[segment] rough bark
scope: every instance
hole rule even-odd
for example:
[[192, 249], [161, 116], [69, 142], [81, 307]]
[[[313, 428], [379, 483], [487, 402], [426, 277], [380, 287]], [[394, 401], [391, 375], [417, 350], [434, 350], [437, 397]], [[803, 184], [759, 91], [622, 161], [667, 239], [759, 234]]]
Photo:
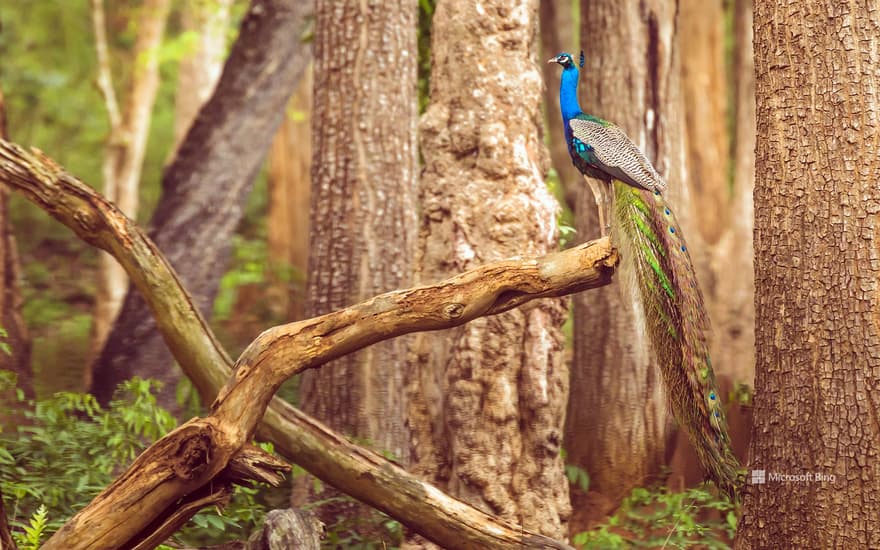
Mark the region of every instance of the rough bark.
[[[880, 431], [877, 421], [880, 374], [880, 243], [880, 158], [877, 153], [880, 129], [880, 10], [868, 3], [832, 3], [810, 0], [755, 4], [754, 24], [757, 113], [757, 179], [755, 187], [756, 359], [755, 415], [750, 469], [765, 471], [765, 484], [750, 485], [736, 542], [737, 548], [880, 548], [877, 512], [880, 507]], [[773, 479], [774, 474], [812, 476], [805, 481], [784, 483]]]
[[[34, 398], [33, 375], [30, 364], [31, 339], [22, 315], [22, 298], [19, 285], [21, 274], [21, 267], [16, 244], [8, 214], [9, 190], [7, 186], [0, 184], [0, 286], [0, 326], [7, 333], [0, 340], [9, 346], [9, 354], [0, 350], [0, 370], [7, 370], [15, 373], [17, 378], [17, 387], [23, 390], [27, 397]], [[0, 138], [7, 139], [5, 104], [2, 91], [0, 90]], [[13, 398], [11, 393], [1, 399]]]
[[[297, 40], [311, 6], [295, 0], [254, 0], [242, 22], [239, 37], [232, 50], [214, 94], [201, 110], [172, 163], [163, 175], [163, 192], [151, 222], [153, 239], [162, 249], [191, 294], [199, 310], [209, 313], [226, 263], [231, 237], [243, 214], [243, 205], [275, 132], [284, 114], [284, 108], [309, 59], [309, 48]], [[175, 409], [174, 393], [179, 374], [146, 305], [138, 293], [130, 290], [96, 366], [92, 390], [102, 402], [108, 401], [118, 383], [135, 375], [161, 380], [165, 385], [159, 396], [160, 404]]]
[[299, 320], [305, 317], [305, 276], [308, 268], [309, 236], [309, 216], [311, 176], [311, 132], [310, 128], [313, 79], [309, 69], [302, 79], [298, 89], [288, 106], [288, 113], [273, 141], [269, 159], [269, 198], [267, 228], [267, 244], [272, 265], [272, 284], [262, 291], [272, 293], [270, 304], [276, 319]]
[[[136, 217], [140, 178], [153, 109], [160, 80], [158, 67], [159, 49], [170, 7], [170, 0], [145, 0], [140, 9], [140, 15], [137, 21], [137, 36], [129, 61], [134, 68], [127, 89], [124, 110], [120, 112], [113, 88], [104, 19], [103, 0], [93, 0], [92, 4], [99, 72], [98, 81], [106, 102], [110, 123], [110, 131], [105, 148], [103, 161], [104, 193], [112, 201], [129, 217]], [[122, 303], [128, 287], [128, 281], [124, 271], [112, 257], [102, 253], [99, 257], [99, 268], [91, 335], [92, 357], [101, 350]], [[85, 370], [85, 387], [91, 384], [92, 368]]]
[[[198, 506], [188, 490], [223, 465], [240, 442], [247, 441], [269, 398], [282, 379], [299, 370], [314, 367], [363, 346], [413, 330], [434, 330], [456, 326], [480, 315], [502, 313], [536, 299], [563, 295], [609, 284], [618, 257], [609, 240], [605, 239], [542, 258], [500, 262], [476, 269], [437, 285], [390, 293], [335, 314], [270, 330], [253, 346], [232, 380], [247, 380], [247, 388], [233, 381], [220, 392], [228, 413], [194, 421], [147, 451], [152, 457], [169, 457], [169, 464], [183, 467], [154, 477], [135, 466], [107, 491], [135, 495], [125, 502], [139, 503], [146, 494], [154, 502], [165, 502], [171, 509], [163, 511], [161, 504], [143, 508], [156, 515], [177, 512], [181, 496], [187, 495], [189, 510]], [[151, 240], [107, 201], [39, 152], [29, 152], [0, 140], [0, 181], [13, 187], [91, 244], [112, 253], [122, 264], [155, 315], [160, 328], [174, 354], [207, 401], [231, 375], [230, 362], [169, 265]], [[462, 548], [570, 548], [487, 515], [417, 479], [383, 457], [355, 445], [276, 398], [268, 408], [260, 436], [275, 443], [277, 449], [324, 480], [401, 520], [415, 531], [440, 544]], [[83, 511], [116, 530], [144, 529], [151, 518], [114, 508], [112, 495]], [[93, 532], [72, 527], [77, 536], [97, 538], [108, 532]], [[138, 460], [157, 473], [163, 471], [149, 456]], [[166, 456], [168, 451], [191, 449], [197, 454], [177, 453], [177, 459]], [[217, 445], [221, 453], [200, 453]], [[290, 338], [299, 340], [289, 348]]]
[[[571, 381], [573, 398], [569, 401], [565, 438], [568, 461], [585, 469], [591, 477], [591, 490], [586, 499], [577, 501], [578, 520], [573, 529], [581, 528], [615, 508], [622, 497], [658, 474], [663, 463], [671, 427], [658, 366], [654, 362], [647, 335], [636, 330], [635, 289], [618, 284], [601, 290], [587, 301], [581, 296], [574, 298], [574, 356]], [[670, 184], [667, 196], [687, 234], [690, 250], [699, 248], [692, 243], [683, 176], [683, 127], [680, 104], [676, 1], [586, 0], [582, 2], [581, 37], [588, 37], [586, 62], [581, 79], [581, 106], [588, 112], [617, 123], [638, 144]], [[576, 213], [576, 226], [581, 239], [598, 233], [595, 204], [590, 192], [583, 192]]]
[[[555, 217], [559, 208], [541, 180], [547, 158], [539, 137], [542, 82], [536, 65], [538, 0], [472, 2], [452, 0], [438, 3], [433, 19], [432, 44], [431, 103], [421, 122], [421, 149], [425, 164], [421, 185], [422, 217], [416, 276], [419, 281], [432, 281], [485, 261], [526, 254], [541, 254], [558, 247]], [[458, 497], [500, 517], [520, 521], [526, 527], [553, 536], [563, 535], [570, 510], [560, 451], [562, 422], [567, 393], [568, 372], [563, 359], [563, 340], [560, 328], [566, 316], [564, 300], [547, 300], [505, 315], [479, 320], [458, 330], [436, 335], [420, 335], [414, 346], [416, 357], [407, 376], [414, 471]]]
[[572, 4], [570, 0], [540, 0], [540, 20], [541, 54], [539, 61], [542, 71], [545, 85], [544, 90], [545, 119], [548, 133], [548, 143], [552, 164], [558, 175], [568, 207], [573, 209], [577, 206], [578, 188], [583, 185], [582, 176], [572, 163], [564, 137], [564, 132], [559, 114], [559, 87], [561, 75], [558, 65], [545, 63], [546, 59], [567, 50], [577, 57], [578, 52], [573, 50], [576, 46], [574, 39], [574, 28]]
[[[408, 286], [412, 279], [412, 261], [416, 229], [417, 146], [416, 139], [417, 1], [409, 0], [375, 2], [317, 0], [314, 47], [315, 75], [312, 120], [313, 156], [307, 303], [307, 316], [320, 315], [384, 291]], [[399, 338], [342, 358], [329, 368], [303, 374], [300, 387], [302, 409], [334, 429], [369, 442], [377, 450], [390, 452], [403, 464], [408, 463], [408, 435], [404, 425], [403, 376], [408, 341]]]
[[211, 96], [223, 69], [230, 15], [233, 0], [212, 0], [206, 1], [186, 2], [182, 4], [180, 17], [182, 31], [195, 33], [197, 37], [193, 48], [180, 61], [178, 72], [178, 82], [175, 98], [174, 143], [172, 154], [176, 152], [200, 109]]

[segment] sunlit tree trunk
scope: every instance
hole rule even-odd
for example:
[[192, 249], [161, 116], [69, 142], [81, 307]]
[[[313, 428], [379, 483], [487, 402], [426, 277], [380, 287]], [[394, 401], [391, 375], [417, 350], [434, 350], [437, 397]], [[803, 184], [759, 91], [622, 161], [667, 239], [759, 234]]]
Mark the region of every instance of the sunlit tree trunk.
[[691, 190], [694, 207], [696, 227], [707, 245], [716, 244], [725, 228], [729, 213], [730, 195], [729, 175], [730, 151], [727, 119], [728, 105], [728, 90], [724, 59], [725, 17], [722, 0], [680, 0], [680, 16], [681, 84], [686, 137], [687, 184]]
[[[416, 267], [417, 282], [431, 282], [491, 260], [550, 252], [558, 247], [555, 217], [559, 208], [542, 181], [548, 159], [540, 138], [542, 79], [536, 63], [538, 0], [492, 0], [477, 4], [464, 0], [440, 0], [433, 19], [432, 46], [431, 102], [421, 122], [421, 149], [425, 164], [421, 185], [421, 229]], [[478, 320], [444, 333], [418, 335], [408, 379], [414, 470], [444, 490], [487, 511], [551, 536], [563, 536], [570, 511], [561, 455], [562, 424], [569, 376], [563, 357], [562, 324], [566, 317], [565, 301], [551, 298], [532, 307]], [[448, 309], [454, 312], [459, 305], [451, 302]]]
[[[22, 298], [19, 283], [21, 270], [16, 243], [8, 215], [9, 189], [4, 185], [0, 185], [0, 286], [0, 327], [6, 332], [0, 339], [6, 351], [0, 349], [0, 370], [7, 370], [16, 373], [18, 388], [22, 389], [27, 397], [34, 397], [33, 376], [30, 364], [31, 339], [21, 314]], [[6, 124], [5, 104], [2, 92], [0, 90], [0, 138], [8, 139]], [[11, 393], [0, 398], [13, 397]]]
[[[574, 297], [574, 355], [565, 438], [568, 461], [588, 471], [591, 480], [590, 495], [573, 506], [580, 515], [573, 531], [611, 511], [630, 490], [655, 478], [664, 463], [671, 427], [658, 366], [654, 361], [647, 335], [637, 330], [634, 289], [621, 284], [619, 278], [612, 286]], [[586, 62], [581, 79], [581, 105], [586, 111], [619, 124], [644, 151], [671, 186], [668, 195], [689, 239], [694, 228], [689, 216], [684, 177], [683, 122], [680, 97], [676, 2], [669, 0], [584, 0], [581, 5], [581, 35], [585, 40]], [[599, 234], [593, 199], [589, 192], [582, 193], [577, 212], [578, 239], [585, 239]]]
[[[158, 54], [170, 6], [170, 0], [145, 0], [141, 7], [137, 21], [137, 37], [129, 61], [134, 66], [125, 97], [125, 108], [120, 111], [115, 95], [111, 74], [111, 64], [104, 17], [103, 0], [92, 0], [93, 17], [99, 68], [98, 82], [104, 97], [110, 121], [110, 132], [105, 150], [103, 163], [104, 195], [118, 206], [123, 213], [132, 218], [136, 217], [138, 204], [138, 192], [142, 166], [149, 132], [152, 110], [159, 84]], [[128, 288], [128, 280], [123, 270], [109, 254], [101, 253], [92, 329], [92, 350], [95, 355], [102, 347]], [[89, 367], [86, 371], [86, 386], [90, 385], [92, 371]]]
[[185, 136], [200, 108], [210, 97], [221, 74], [227, 51], [226, 46], [233, 0], [211, 0], [207, 1], [191, 1], [181, 3], [180, 21], [183, 32], [196, 34], [193, 47], [180, 61], [178, 73], [178, 83], [175, 95], [174, 147], [172, 149], [172, 156]]
[[[386, 3], [320, 0], [316, 2], [314, 89], [312, 118], [313, 160], [306, 316], [317, 316], [383, 292], [410, 285], [416, 229], [417, 156], [416, 31], [417, 3], [413, 0], [398, 0]], [[303, 373], [299, 393], [303, 411], [380, 451], [389, 452], [405, 465], [408, 461], [408, 437], [406, 428], [403, 380], [407, 354], [406, 339], [393, 339], [337, 360], [326, 368]], [[335, 502], [321, 513], [326, 522], [337, 521], [345, 505]]]
[[[762, 471], [764, 483], [749, 485], [736, 543], [737, 548], [880, 548], [880, 525], [876, 522], [880, 501], [880, 428], [877, 421], [880, 380], [880, 217], [880, 158], [877, 145], [880, 139], [880, 14], [876, 4], [791, 0], [755, 3], [754, 24], [757, 113], [757, 179], [755, 187], [756, 369], [754, 423], [750, 470]], [[778, 476], [804, 476], [780, 482]]]
[[288, 107], [288, 113], [274, 139], [269, 159], [269, 198], [267, 228], [269, 258], [272, 265], [271, 307], [277, 319], [298, 320], [305, 317], [305, 277], [308, 267], [310, 188], [311, 182], [311, 104], [313, 80], [308, 70]]
[[[697, 235], [687, 237], [700, 247], [691, 246], [713, 328], [711, 358], [722, 395], [728, 407], [728, 420], [735, 450], [744, 458], [750, 424], [749, 409], [727, 399], [736, 383], [752, 384], [754, 369], [754, 290], [752, 237], [753, 217], [751, 204], [754, 173], [754, 85], [751, 31], [751, 0], [738, 1], [727, 14], [720, 0], [702, 1], [688, 0], [681, 3], [682, 85], [687, 137], [687, 183], [693, 199], [693, 212]], [[676, 488], [699, 483], [706, 476], [685, 433], [679, 432], [675, 443], [670, 482]], [[734, 16], [732, 84], [725, 74], [725, 17]], [[735, 170], [731, 179], [730, 166]]]

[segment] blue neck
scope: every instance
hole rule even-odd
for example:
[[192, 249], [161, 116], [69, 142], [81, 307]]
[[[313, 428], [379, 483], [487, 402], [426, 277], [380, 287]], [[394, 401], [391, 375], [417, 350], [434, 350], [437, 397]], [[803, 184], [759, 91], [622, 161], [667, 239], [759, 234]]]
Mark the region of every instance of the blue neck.
[[567, 121], [582, 113], [577, 96], [577, 89], [579, 74], [578, 69], [573, 66], [564, 69], [562, 73], [560, 85], [560, 106], [563, 119]]

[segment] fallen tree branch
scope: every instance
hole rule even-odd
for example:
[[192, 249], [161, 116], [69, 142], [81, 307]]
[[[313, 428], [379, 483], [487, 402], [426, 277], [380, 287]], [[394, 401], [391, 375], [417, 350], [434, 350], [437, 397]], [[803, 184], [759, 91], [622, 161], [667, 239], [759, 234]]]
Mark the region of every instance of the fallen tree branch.
[[[499, 313], [541, 297], [558, 296], [610, 283], [617, 257], [607, 238], [538, 259], [512, 260], [487, 265], [435, 285], [388, 293], [352, 307], [314, 319], [272, 328], [257, 338], [240, 358], [233, 379], [222, 389], [209, 418], [191, 420], [150, 447], [119, 478], [48, 541], [45, 548], [109, 548], [133, 545], [146, 527], [173, 509], [178, 500], [204, 487], [225, 468], [251, 438], [259, 420], [266, 413], [261, 435], [272, 441], [281, 452], [323, 480], [394, 517], [417, 532], [442, 545], [463, 548], [564, 548], [568, 546], [503, 522], [449, 496], [374, 453], [358, 447], [276, 398], [265, 411], [278, 386], [290, 375], [384, 339], [418, 330], [434, 330], [459, 325], [481, 315]], [[114, 206], [38, 151], [29, 152], [11, 143], [0, 141], [0, 178], [74, 231], [86, 242], [110, 252], [120, 261], [152, 310], [172, 352], [204, 397], [214, 395], [229, 378], [229, 360], [160, 252], [135, 224], [123, 216]]]

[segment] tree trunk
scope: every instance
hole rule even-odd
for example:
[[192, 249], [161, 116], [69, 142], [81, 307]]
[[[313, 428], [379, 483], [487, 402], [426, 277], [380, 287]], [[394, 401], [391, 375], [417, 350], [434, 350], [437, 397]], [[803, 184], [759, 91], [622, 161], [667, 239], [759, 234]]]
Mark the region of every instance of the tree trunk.
[[[410, 285], [412, 278], [412, 262], [416, 229], [417, 144], [416, 139], [417, 2], [401, 0], [392, 3], [318, 0], [316, 7], [314, 94], [312, 117], [313, 158], [306, 316], [317, 316], [364, 299], [377, 293]], [[407, 339], [395, 339], [337, 360], [327, 369], [303, 373], [300, 387], [302, 410], [328, 424], [333, 429], [362, 440], [377, 452], [390, 452], [400, 463], [408, 464], [408, 441], [403, 394], [403, 375], [406, 363]], [[321, 517], [338, 516], [342, 509], [331, 505]]]
[[[880, 158], [878, 154], [880, 106], [880, 11], [866, 3], [833, 3], [811, 0], [755, 4], [755, 54], [757, 110], [757, 171], [761, 176], [755, 185], [756, 385], [751, 467], [753, 483], [763, 474], [763, 484], [752, 484], [745, 496], [743, 518], [737, 536], [737, 548], [880, 548], [880, 528], [876, 522], [880, 496], [880, 430], [877, 423], [877, 388], [880, 383], [880, 320], [878, 248], [880, 244]], [[784, 483], [778, 476], [802, 476]]]
[[[172, 163], [163, 175], [163, 193], [152, 219], [152, 237], [172, 264], [200, 310], [209, 314], [226, 262], [231, 238], [243, 214], [243, 205], [275, 132], [284, 115], [284, 108], [309, 59], [308, 48], [291, 37], [298, 37], [311, 6], [297, 0], [253, 0], [214, 94], [201, 110]], [[107, 343], [98, 359], [92, 390], [102, 402], [108, 402], [117, 384], [136, 374], [166, 382], [158, 398], [163, 406], [175, 408], [175, 387], [179, 374], [146, 305], [137, 292], [129, 291]]]
[[[736, 383], [752, 384], [754, 373], [754, 295], [752, 230], [753, 226], [752, 197], [754, 174], [754, 84], [751, 27], [751, 0], [739, 0], [732, 9], [734, 19], [733, 94], [729, 93], [724, 71], [724, 9], [720, 0], [702, 2], [687, 0], [681, 8], [682, 48], [682, 86], [687, 135], [688, 186], [694, 200], [694, 215], [701, 244], [695, 259], [712, 325], [711, 357], [719, 388], [728, 409], [728, 422], [734, 447], [739, 457], [745, 458], [750, 427], [750, 410], [726, 399]], [[697, 484], [705, 478], [705, 473], [685, 434], [679, 433], [675, 444], [670, 483], [677, 488]], [[735, 115], [733, 149], [729, 138], [728, 109]], [[733, 182], [727, 169], [733, 163]]]
[[208, 2], [184, 2], [181, 7], [181, 25], [183, 32], [191, 32], [197, 35], [196, 47], [181, 59], [178, 72], [178, 82], [175, 98], [174, 145], [171, 153], [173, 157], [200, 109], [210, 97], [221, 74], [226, 51], [231, 9], [233, 0], [212, 0]]
[[[416, 276], [420, 284], [438, 280], [452, 273], [499, 258], [542, 253], [558, 248], [555, 217], [559, 208], [542, 181], [548, 158], [540, 139], [541, 76], [535, 64], [538, 0], [472, 2], [461, 0], [439, 1], [433, 20], [431, 103], [421, 122], [421, 148], [425, 163], [421, 191], [422, 217]], [[415, 358], [407, 377], [414, 470], [444, 490], [484, 510], [554, 537], [563, 535], [570, 510], [560, 451], [564, 408], [567, 397], [568, 373], [563, 357], [562, 324], [567, 316], [564, 300], [544, 300], [530, 308], [480, 320], [447, 333], [419, 335], [414, 347]]]
[[307, 71], [288, 107], [288, 113], [273, 141], [269, 159], [269, 197], [267, 231], [269, 256], [272, 263], [272, 286], [262, 291], [271, 293], [271, 303], [275, 318], [287, 320], [299, 320], [305, 318], [305, 276], [308, 268], [309, 236], [309, 215], [311, 175], [311, 103], [313, 82], [311, 71]]
[[[105, 34], [103, 7], [103, 0], [93, 0], [93, 13], [99, 64], [99, 83], [107, 104], [111, 128], [104, 154], [103, 169], [105, 196], [116, 204], [125, 215], [135, 219], [137, 213], [139, 184], [149, 131], [152, 111], [159, 85], [158, 59], [160, 46], [170, 6], [170, 0], [144, 0], [137, 23], [138, 34], [129, 61], [134, 68], [128, 88], [125, 110], [119, 113], [110, 73], [109, 50]], [[99, 269], [91, 338], [92, 356], [96, 355], [102, 348], [128, 288], [128, 280], [123, 269], [110, 255], [102, 252], [99, 256]], [[92, 368], [85, 369], [86, 387], [91, 384]]]
[[[574, 297], [574, 359], [572, 369], [572, 396], [568, 408], [565, 441], [569, 462], [584, 468], [590, 474], [590, 496], [574, 505], [579, 517], [572, 530], [580, 529], [614, 509], [623, 497], [658, 474], [665, 461], [667, 439], [671, 433], [671, 417], [667, 413], [659, 367], [654, 363], [647, 334], [638, 333], [634, 306], [635, 290], [617, 282], [590, 295]], [[670, 0], [583, 0], [581, 7], [582, 19], [581, 36], [588, 38], [586, 64], [581, 76], [582, 104], [586, 111], [616, 123], [640, 146], [670, 184], [669, 199], [689, 238], [692, 232], [687, 214], [686, 189], [683, 183], [683, 124], [680, 108], [678, 45], [675, 2]], [[591, 193], [583, 192], [576, 212], [579, 240], [599, 233], [595, 205]]]
[[[680, 0], [679, 32], [681, 51], [681, 84], [686, 137], [687, 184], [692, 192], [696, 226], [707, 246], [716, 244], [727, 225], [730, 200], [729, 172], [730, 150], [727, 119], [728, 99], [724, 52], [725, 30], [725, 15], [721, 0]], [[711, 289], [707, 287], [706, 292], [711, 295]]]
[[[0, 184], [0, 286], [0, 325], [6, 334], [0, 337], [0, 341], [8, 346], [8, 353], [0, 350], [0, 370], [7, 370], [15, 373], [17, 378], [17, 387], [21, 389], [27, 397], [34, 398], [33, 375], [30, 364], [31, 339], [22, 315], [22, 298], [19, 285], [21, 270], [16, 244], [8, 214], [9, 191], [6, 185]], [[5, 104], [3, 94], [0, 90], [0, 138], [7, 139]], [[1, 399], [13, 398], [11, 394], [0, 397]]]

